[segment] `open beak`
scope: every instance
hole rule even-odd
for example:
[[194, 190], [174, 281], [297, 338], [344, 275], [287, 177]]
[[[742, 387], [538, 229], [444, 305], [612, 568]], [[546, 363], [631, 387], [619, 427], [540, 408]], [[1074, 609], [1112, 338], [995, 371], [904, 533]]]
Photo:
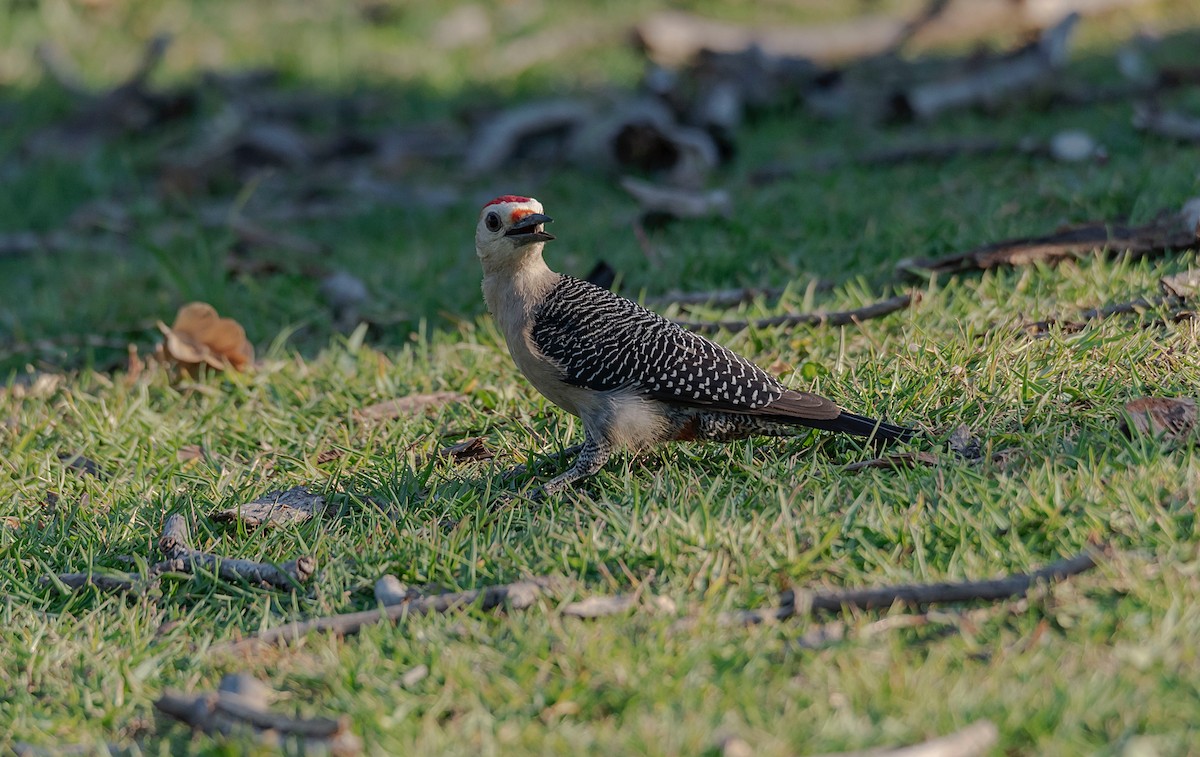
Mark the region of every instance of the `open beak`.
[[553, 235], [546, 232], [540, 227], [544, 224], [552, 221], [551, 217], [538, 213], [532, 213], [522, 218], [504, 234], [520, 244], [526, 244], [534, 242], [542, 242], [556, 239]]

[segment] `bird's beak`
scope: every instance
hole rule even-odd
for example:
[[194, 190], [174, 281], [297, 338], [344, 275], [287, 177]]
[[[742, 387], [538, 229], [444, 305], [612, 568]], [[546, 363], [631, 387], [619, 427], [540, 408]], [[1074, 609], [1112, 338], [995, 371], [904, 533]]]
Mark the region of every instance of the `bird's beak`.
[[528, 244], [534, 242], [542, 242], [556, 239], [553, 235], [539, 228], [544, 224], [552, 221], [551, 217], [536, 212], [525, 216], [515, 223], [505, 234], [519, 244]]

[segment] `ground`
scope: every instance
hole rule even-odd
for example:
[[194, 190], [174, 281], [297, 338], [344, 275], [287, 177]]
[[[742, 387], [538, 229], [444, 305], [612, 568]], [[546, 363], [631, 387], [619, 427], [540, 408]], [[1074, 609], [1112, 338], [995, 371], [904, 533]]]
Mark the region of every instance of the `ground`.
[[[441, 7], [385, 4], [168, 3], [11, 3], [0, 12], [0, 231], [53, 231], [95, 199], [120, 204], [135, 221], [119, 254], [81, 247], [0, 258], [0, 596], [0, 738], [46, 747], [139, 748], [146, 753], [242, 753], [253, 738], [199, 736], [156, 716], [152, 703], [163, 690], [210, 691], [225, 672], [249, 671], [283, 693], [283, 710], [346, 716], [370, 753], [714, 753], [732, 735], [768, 756], [909, 744], [988, 718], [1000, 728], [1000, 753], [1181, 754], [1195, 749], [1200, 708], [1200, 538], [1195, 512], [1200, 471], [1193, 446], [1122, 432], [1122, 405], [1137, 396], [1194, 396], [1200, 379], [1196, 321], [1155, 311], [1032, 336], [1021, 324], [1156, 293], [1160, 277], [1194, 266], [1191, 253], [1134, 260], [1097, 256], [1070, 263], [918, 279], [896, 278], [894, 264], [1090, 220], [1146, 221], [1198, 194], [1197, 149], [1135, 131], [1130, 102], [951, 115], [932, 125], [829, 124], [789, 108], [759, 116], [738, 133], [738, 157], [711, 180], [734, 193], [734, 215], [651, 228], [643, 245], [632, 230], [637, 208], [607, 174], [520, 164], [504, 174], [468, 179], [453, 165], [421, 164], [403, 177], [418, 198], [449, 188], [447, 203], [382, 203], [348, 217], [297, 222], [286, 229], [322, 244], [323, 261], [366, 282], [377, 327], [338, 333], [313, 277], [285, 261], [269, 275], [226, 271], [229, 229], [202, 224], [193, 206], [157, 191], [156, 157], [191, 140], [195, 122], [108, 143], [79, 157], [32, 155], [16, 149], [74, 108], [73, 99], [39, 73], [32, 48], [47, 39], [69, 53], [89, 86], [123, 79], [154, 31], [177, 34], [155, 82], [191, 82], [199, 70], [274, 64], [291, 90], [376, 98], [372, 122], [439, 123], [529, 97], [634, 85], [642, 64], [623, 33], [646, 5], [515, 2], [485, 9], [496, 42], [427, 53]], [[909, 288], [921, 294], [916, 307], [856, 326], [753, 329], [716, 337], [801, 388], [824, 393], [849, 409], [920, 427], [936, 467], [845, 471], [876, 453], [858, 441], [817, 436], [716, 446], [684, 445], [612, 462], [576, 495], [537, 504], [512, 495], [533, 480], [503, 481], [504, 469], [579, 441], [583, 430], [522, 381], [483, 307], [471, 240], [479, 204], [509, 191], [538, 197], [555, 219], [550, 265], [578, 275], [605, 259], [631, 297], [742, 286], [787, 288], [783, 296], [734, 307], [738, 317], [852, 308]], [[829, 617], [747, 627], [718, 623], [721, 612], [773, 604], [779, 591], [981, 578], [1032, 569], [1103, 542], [1112, 548], [1095, 571], [1006, 603], [847, 613], [845, 638], [814, 645], [806, 635]], [[210, 646], [291, 620], [376, 607], [371, 585], [388, 572], [410, 586], [459, 590], [548, 574], [562, 585], [530, 610], [495, 613], [477, 609], [377, 625], [345, 640], [321, 635], [247, 657], [221, 655]], [[185, 514], [201, 549], [280, 562], [311, 553], [321, 569], [308, 588], [293, 594], [208, 578], [169, 577], [140, 598], [70, 590], [40, 580], [59, 572], [128, 569], [121, 555], [152, 562], [164, 515]], [[760, 187], [748, 179], [756, 167], [923, 138], [1049, 136], [1064, 128], [1085, 129], [1107, 149], [1107, 160], [1066, 163], [1014, 154], [808, 173]], [[125, 343], [148, 353], [181, 304], [203, 299], [244, 324], [260, 360], [253, 369], [181, 379], [163, 368], [128, 374]], [[1165, 62], [1192, 60], [1194, 8], [1170, 3], [1087, 22], [1067, 72], [1087, 82], [1114, 78], [1113, 50], [1135, 30], [1151, 26], [1169, 37], [1157, 52]], [[298, 484], [325, 495], [331, 508], [305, 525], [251, 532], [210, 521], [211, 512]], [[511, 76], [491, 59], [525, 37], [594, 23], [600, 46], [563, 50]], [[579, 595], [639, 591], [672, 599], [679, 609], [580, 622], [555, 610]], [[821, 5], [699, 3], [687, 7], [729, 19], [829, 20]], [[433, 391], [463, 392], [467, 399], [381, 423], [355, 413], [378, 401]], [[496, 454], [489, 462], [426, 461], [438, 448], [479, 435]], [[963, 423], [982, 441], [982, 463], [946, 453], [945, 437]], [[1200, 93], [1182, 90], [1163, 102], [1196, 113]], [[149, 232], [166, 219], [183, 229], [164, 241]], [[97, 463], [97, 476], [66, 464], [77, 454]], [[429, 675], [406, 684], [403, 675], [422, 664]], [[731, 315], [709, 307], [690, 317]]]

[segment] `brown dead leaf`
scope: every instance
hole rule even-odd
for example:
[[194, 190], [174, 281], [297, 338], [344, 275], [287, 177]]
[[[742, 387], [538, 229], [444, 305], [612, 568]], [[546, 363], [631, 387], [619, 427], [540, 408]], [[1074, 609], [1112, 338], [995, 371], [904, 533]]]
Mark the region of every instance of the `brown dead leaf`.
[[848, 472], [858, 471], [866, 469], [891, 469], [895, 470], [920, 467], [932, 467], [940, 464], [937, 456], [927, 452], [905, 452], [888, 455], [865, 461], [856, 462], [845, 466], [844, 470]]
[[201, 302], [192, 302], [180, 309], [171, 328], [159, 321], [158, 326], [166, 338], [165, 353], [173, 360], [189, 370], [194, 370], [204, 364], [216, 369], [232, 368], [241, 371], [254, 359], [253, 347], [247, 339], [243, 327], [236, 321], [230, 318], [221, 318], [211, 305]]
[[389, 420], [408, 415], [414, 415], [453, 402], [465, 401], [467, 396], [457, 392], [435, 392], [424, 394], [415, 394], [378, 403], [356, 410], [355, 415], [361, 420]]
[[59, 453], [58, 458], [69, 468], [77, 473], [94, 477], [104, 481], [106, 477], [99, 464], [92, 460], [82, 455], [77, 454], [73, 455], [68, 453]]
[[278, 526], [302, 523], [311, 518], [315, 512], [325, 506], [325, 499], [320, 495], [310, 494], [301, 485], [285, 491], [272, 491], [248, 503], [219, 511], [213, 514], [212, 519], [219, 522], [240, 522], [250, 529], [260, 526]]
[[316, 460], [316, 464], [324, 464], [338, 459], [344, 456], [345, 451], [336, 449], [330, 448], [324, 450], [317, 455]]
[[463, 462], [475, 460], [487, 460], [494, 457], [494, 453], [487, 445], [484, 437], [475, 436], [464, 440], [456, 444], [443, 448], [437, 453], [438, 457], [449, 458], [457, 462]]
[[1189, 270], [1163, 277], [1159, 282], [1162, 290], [1168, 295], [1183, 300], [1187, 300], [1193, 298], [1200, 293], [1200, 271], [1194, 270]]
[[965, 460], [974, 462], [982, 459], [981, 443], [978, 437], [974, 436], [968, 426], [962, 424], [952, 432], [948, 440], [948, 447], [951, 452]]
[[459, 463], [473, 461], [491, 460], [496, 454], [487, 446], [485, 437], [470, 437], [458, 443], [445, 447], [430, 455], [421, 456], [417, 464], [419, 468], [423, 468], [432, 458], [447, 459]]
[[1159, 437], [1169, 441], [1182, 442], [1196, 429], [1197, 411], [1195, 399], [1186, 397], [1181, 398], [1141, 397], [1126, 403], [1124, 408], [1128, 418], [1122, 420], [1123, 431], [1131, 436], [1134, 431]]
[[12, 529], [18, 529], [21, 524], [19, 519], [15, 517], [11, 516], [5, 516], [3, 519], [5, 526]]
[[193, 445], [185, 445], [178, 450], [176, 455], [179, 462], [187, 462], [204, 459], [206, 457], [204, 449], [201, 445], [191, 444]]

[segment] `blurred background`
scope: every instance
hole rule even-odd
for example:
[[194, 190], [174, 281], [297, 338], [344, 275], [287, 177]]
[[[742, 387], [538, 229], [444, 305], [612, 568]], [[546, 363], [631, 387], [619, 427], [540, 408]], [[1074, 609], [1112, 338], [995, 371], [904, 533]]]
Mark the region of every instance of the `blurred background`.
[[852, 305], [896, 284], [896, 264], [1087, 221], [1150, 219], [1196, 193], [1200, 108], [1200, 3], [1132, 0], [1019, 0], [678, 2], [505, 0], [490, 3], [444, 2], [1, 0], [0, 16], [0, 377], [46, 369], [123, 367], [129, 345], [150, 346], [181, 305], [199, 299], [241, 322], [258, 348], [315, 351], [363, 323], [372, 343], [397, 345], [430, 328], [472, 329], [483, 308], [471, 241], [478, 208], [492, 196], [513, 192], [539, 197], [556, 220], [551, 266], [654, 301], [685, 291], [753, 288], [799, 309], [836, 284], [840, 304]]

